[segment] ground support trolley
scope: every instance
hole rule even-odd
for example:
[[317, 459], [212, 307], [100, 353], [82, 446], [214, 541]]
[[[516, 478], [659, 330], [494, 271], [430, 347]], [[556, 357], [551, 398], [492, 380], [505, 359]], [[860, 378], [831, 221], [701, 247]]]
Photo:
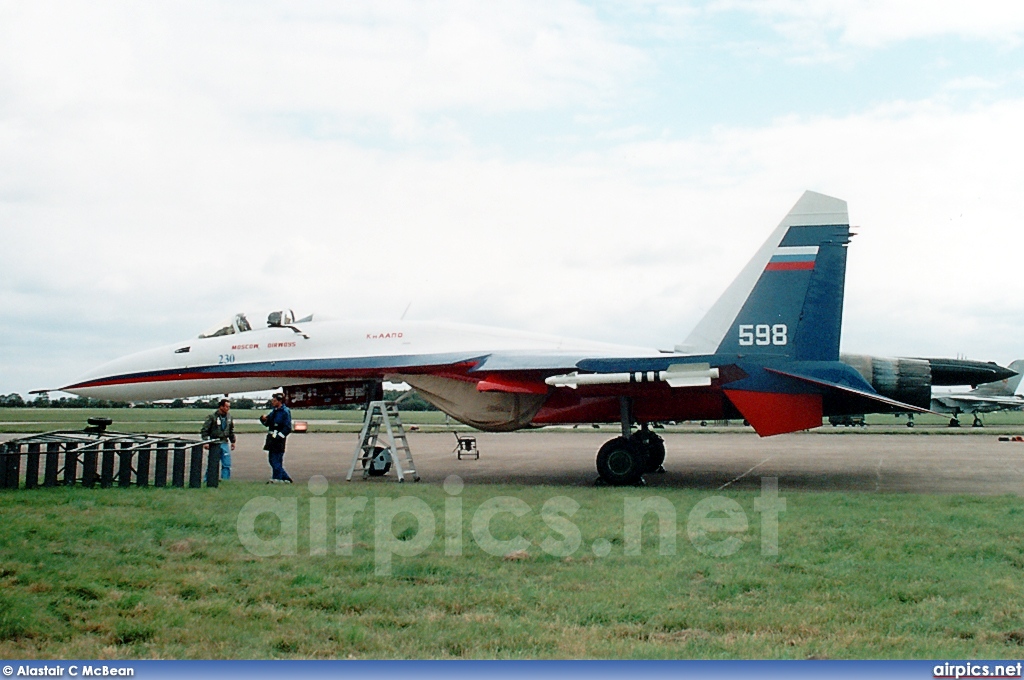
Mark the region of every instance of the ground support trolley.
[[210, 486], [218, 486], [220, 473], [220, 450], [204, 451], [204, 445], [212, 442], [172, 436], [111, 432], [105, 430], [109, 419], [90, 419], [90, 427], [80, 431], [54, 431], [10, 440], [0, 444], [0, 489], [9, 489], [82, 485], [89, 488], [97, 486], [102, 488], [140, 486], [200, 488], [203, 484], [204, 452], [207, 458]]

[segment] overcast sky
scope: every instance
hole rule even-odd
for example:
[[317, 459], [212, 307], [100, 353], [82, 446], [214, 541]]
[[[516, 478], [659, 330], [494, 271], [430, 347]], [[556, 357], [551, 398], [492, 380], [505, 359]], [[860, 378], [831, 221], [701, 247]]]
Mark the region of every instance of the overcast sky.
[[846, 199], [858, 233], [849, 251], [843, 351], [889, 355], [957, 356], [1007, 363], [1024, 355], [1021, 201], [1024, 178], [1024, 3], [795, 0], [684, 2], [373, 2], [0, 2], [0, 393], [57, 387], [107, 359], [189, 337], [238, 310], [258, 314], [279, 306], [352, 318], [398, 319], [409, 304], [408, 319], [461, 321], [655, 347], [678, 344], [806, 188]]

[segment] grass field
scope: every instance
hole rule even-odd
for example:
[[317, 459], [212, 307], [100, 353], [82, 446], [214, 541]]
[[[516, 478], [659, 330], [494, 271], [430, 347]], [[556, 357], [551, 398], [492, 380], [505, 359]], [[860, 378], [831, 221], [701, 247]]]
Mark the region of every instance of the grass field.
[[[0, 408], [0, 433], [35, 433], [58, 429], [82, 429], [90, 416], [106, 416], [113, 420], [112, 430], [131, 432], [179, 434], [197, 434], [208, 412], [202, 409], [67, 409]], [[970, 428], [971, 416], [960, 416], [964, 427], [956, 429], [946, 427], [949, 418], [927, 415], [915, 417], [916, 428], [906, 428], [906, 417], [896, 418], [890, 415], [868, 415], [868, 427], [832, 427], [826, 422], [821, 432], [857, 434], [863, 432], [905, 434], [982, 434], [1019, 433], [1024, 426], [1024, 412], [1002, 412], [984, 415], [986, 428]], [[293, 419], [308, 421], [310, 432], [359, 432], [363, 415], [362, 411], [295, 409]], [[402, 419], [408, 425], [415, 425], [425, 431], [469, 429], [454, 421], [448, 421], [443, 413], [435, 411], [402, 411]], [[232, 410], [238, 432], [264, 432], [264, 428], [257, 421], [266, 410]], [[704, 432], [719, 432], [743, 427], [741, 422], [733, 421], [728, 424], [710, 423], [705, 428], [694, 422], [667, 427], [669, 431]], [[618, 426], [605, 424], [605, 429], [614, 430]]]
[[[654, 495], [642, 489], [468, 486], [456, 497], [435, 486], [362, 483], [328, 489], [324, 496], [330, 553], [311, 557], [311, 492], [305, 487], [231, 483], [214, 490], [130, 489], [46, 489], [0, 493], [0, 657], [124, 658], [527, 657], [703, 658], [736, 657], [1020, 658], [1024, 641], [1024, 512], [1017, 497], [788, 493], [779, 520], [778, 556], [763, 555], [755, 492], [726, 492], [750, 522], [746, 531], [705, 534], [705, 538], [737, 538], [738, 551], [728, 556], [703, 555], [688, 538], [690, 511], [712, 494], [693, 490], [657, 490], [677, 511], [675, 554], [662, 556], [654, 516], [647, 517], [639, 556], [626, 554], [624, 499]], [[420, 555], [394, 558], [388, 576], [378, 575], [381, 535], [372, 521], [391, 500], [414, 496], [424, 502], [437, 522], [437, 535]], [[258, 558], [242, 547], [236, 525], [240, 510], [256, 497], [284, 500], [297, 508], [297, 553]], [[485, 552], [474, 536], [474, 520], [496, 495], [520, 498], [529, 511], [522, 518], [498, 514], [489, 526], [497, 539], [525, 538], [531, 543], [523, 553]], [[581, 506], [572, 519], [583, 544], [565, 558], [538, 548], [544, 539], [562, 540], [568, 534], [541, 519], [542, 504], [556, 496], [569, 496]], [[350, 556], [334, 554], [335, 508], [359, 494], [367, 497], [367, 511], [355, 515]], [[411, 515], [399, 514], [387, 525], [393, 545], [415, 546], [420, 536]], [[267, 541], [279, 533], [278, 521], [266, 513], [258, 518], [256, 536]], [[448, 555], [446, 532], [462, 527], [463, 556]], [[462, 522], [445, 520], [448, 498], [462, 501]]]

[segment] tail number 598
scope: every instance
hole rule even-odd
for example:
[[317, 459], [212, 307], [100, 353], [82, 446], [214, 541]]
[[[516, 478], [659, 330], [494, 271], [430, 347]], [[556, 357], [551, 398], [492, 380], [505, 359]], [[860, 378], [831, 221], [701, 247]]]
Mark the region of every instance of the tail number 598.
[[781, 346], [788, 345], [788, 327], [784, 324], [769, 325], [765, 324], [739, 324], [739, 346], [766, 346], [770, 345]]

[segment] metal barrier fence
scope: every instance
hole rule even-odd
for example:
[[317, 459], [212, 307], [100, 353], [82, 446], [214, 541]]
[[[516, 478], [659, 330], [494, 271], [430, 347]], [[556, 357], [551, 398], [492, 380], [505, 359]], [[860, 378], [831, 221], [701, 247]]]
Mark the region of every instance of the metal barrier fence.
[[0, 445], [0, 489], [51, 487], [80, 484], [88, 489], [97, 486], [101, 488], [139, 486], [180, 487], [199, 488], [203, 485], [204, 453], [207, 457], [208, 487], [218, 487], [220, 474], [220, 452], [215, 447], [205, 453], [204, 448], [210, 441], [198, 441], [179, 437], [108, 432], [103, 429], [88, 428], [84, 431], [55, 431], [7, 441]]

